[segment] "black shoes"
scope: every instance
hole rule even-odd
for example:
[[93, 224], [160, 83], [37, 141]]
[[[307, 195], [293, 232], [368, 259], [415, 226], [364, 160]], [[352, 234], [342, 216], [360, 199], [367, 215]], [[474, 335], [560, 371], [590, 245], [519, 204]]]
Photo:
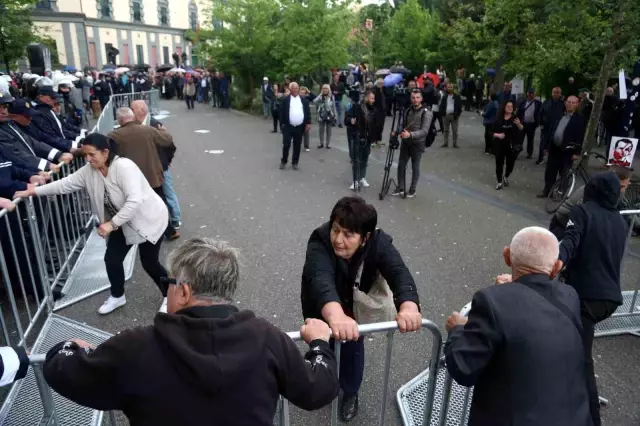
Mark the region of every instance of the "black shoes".
[[284, 170], [286, 165], [286, 163], [280, 163], [279, 169], [282, 170]]
[[416, 194], [415, 189], [410, 189], [408, 193], [407, 194], [407, 198], [411, 198], [415, 197]]
[[506, 177], [503, 179], [504, 187], [508, 187], [509, 186], [509, 182], [507, 177]]
[[548, 197], [548, 194], [543, 192], [543, 193], [538, 194], [537, 193], [536, 198], [543, 199]]
[[340, 404], [340, 415], [341, 421], [346, 422], [350, 422], [358, 414], [359, 402], [357, 393], [353, 394], [343, 394], [341, 403]]
[[530, 154], [526, 156], [526, 159], [532, 159], [532, 155]]
[[292, 169], [294, 170], [298, 170], [298, 164], [292, 164]]
[[536, 165], [542, 165], [544, 162], [544, 160], [542, 159], [540, 159], [536, 161]]

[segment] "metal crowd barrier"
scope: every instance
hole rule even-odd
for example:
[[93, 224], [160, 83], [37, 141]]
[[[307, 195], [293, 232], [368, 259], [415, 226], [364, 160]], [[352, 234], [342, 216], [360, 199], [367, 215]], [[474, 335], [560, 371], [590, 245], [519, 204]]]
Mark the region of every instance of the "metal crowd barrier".
[[[640, 273], [637, 278], [635, 290], [626, 291], [622, 291], [623, 303], [611, 317], [597, 324], [595, 330], [595, 337], [610, 336], [625, 334], [632, 334], [640, 337], [640, 300], [639, 296], [640, 286]], [[629, 229], [626, 242], [625, 255], [623, 259], [623, 267], [625, 260], [636, 256], [631, 254], [630, 248], [635, 225], [639, 219], [640, 209], [636, 210], [624, 210], [619, 213], [624, 217], [628, 217]]]
[[[360, 335], [368, 335], [377, 333], [386, 332], [387, 341], [384, 374], [383, 379], [383, 391], [378, 424], [384, 425], [388, 391], [389, 378], [391, 363], [394, 333], [399, 328], [396, 321], [359, 325], [359, 331]], [[430, 332], [433, 337], [433, 341], [431, 349], [431, 357], [429, 361], [429, 383], [434, 384], [437, 371], [437, 364], [440, 357], [442, 342], [442, 335], [438, 327], [432, 322], [426, 319], [422, 319], [422, 327]], [[426, 397], [422, 412], [424, 420], [423, 425], [429, 425], [432, 417], [432, 403], [435, 392], [435, 386], [431, 385], [426, 391]], [[276, 423], [280, 426], [289, 426], [290, 422], [289, 415], [289, 405], [287, 400], [281, 397], [278, 406], [278, 410], [276, 416]], [[338, 411], [338, 397], [332, 402], [331, 419], [331, 425], [335, 426], [339, 423], [337, 417]], [[340, 362], [340, 356], [341, 342], [336, 340], [334, 349], [338, 366]], [[295, 341], [301, 341], [301, 337], [299, 332], [291, 332], [287, 335]]]

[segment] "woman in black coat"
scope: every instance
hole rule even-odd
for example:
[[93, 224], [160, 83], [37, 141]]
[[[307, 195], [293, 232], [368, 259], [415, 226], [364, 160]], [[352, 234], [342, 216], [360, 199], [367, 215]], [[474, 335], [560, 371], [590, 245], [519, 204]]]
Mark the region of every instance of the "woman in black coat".
[[[508, 179], [513, 171], [518, 154], [522, 151], [522, 136], [523, 126], [514, 113], [514, 103], [511, 101], [506, 101], [500, 109], [496, 120], [493, 126], [494, 150], [496, 165], [496, 171], [497, 183], [496, 190], [500, 190], [509, 185]], [[503, 172], [506, 161], [506, 171]]]
[[353, 294], [356, 277], [361, 266], [359, 290], [368, 294], [379, 274], [386, 280], [392, 292], [395, 305], [398, 312], [396, 318], [401, 332], [414, 331], [420, 328], [421, 320], [417, 290], [412, 276], [392, 242], [392, 238], [382, 230], [376, 229], [377, 215], [376, 209], [359, 197], [345, 197], [338, 201], [331, 212], [330, 221], [313, 231], [308, 243], [302, 279], [301, 298], [304, 318], [320, 318], [328, 323], [335, 338], [347, 342], [341, 345], [340, 384], [343, 393], [340, 410], [342, 421], [348, 421], [357, 415], [358, 407], [358, 392], [363, 378], [364, 366], [364, 344], [353, 313]]
[[374, 130], [372, 137], [375, 143], [381, 142], [384, 128], [386, 113], [386, 99], [384, 91], [384, 83], [382, 79], [378, 79], [375, 88], [372, 90], [375, 95], [375, 100], [374, 104], [376, 111], [376, 123], [373, 130]]
[[279, 87], [277, 83], [273, 83], [272, 90], [269, 94], [270, 98], [271, 110], [273, 121], [273, 128], [272, 133], [278, 133], [278, 124], [280, 112], [280, 106], [282, 95], [279, 90]]

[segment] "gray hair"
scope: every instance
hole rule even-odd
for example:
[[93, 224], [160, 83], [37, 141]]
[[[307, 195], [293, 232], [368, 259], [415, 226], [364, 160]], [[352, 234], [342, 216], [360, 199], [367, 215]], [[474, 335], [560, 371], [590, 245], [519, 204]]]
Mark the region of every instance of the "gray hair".
[[168, 260], [169, 273], [180, 283], [188, 283], [196, 297], [200, 296], [225, 301], [231, 301], [236, 290], [239, 279], [239, 250], [230, 246], [225, 242], [203, 237], [196, 237], [186, 241], [170, 254]]
[[116, 112], [116, 116], [117, 120], [121, 125], [129, 122], [135, 120], [135, 116], [131, 108], [127, 107], [120, 107], [122, 108], [118, 108]]
[[559, 244], [557, 238], [549, 231], [541, 227], [528, 227], [519, 231], [513, 238], [510, 245], [510, 256], [513, 270], [518, 270], [523, 267], [543, 273], [550, 274], [559, 256]]
[[290, 90], [293, 87], [298, 87], [299, 89], [299, 86], [297, 82], [290, 82], [289, 85]]

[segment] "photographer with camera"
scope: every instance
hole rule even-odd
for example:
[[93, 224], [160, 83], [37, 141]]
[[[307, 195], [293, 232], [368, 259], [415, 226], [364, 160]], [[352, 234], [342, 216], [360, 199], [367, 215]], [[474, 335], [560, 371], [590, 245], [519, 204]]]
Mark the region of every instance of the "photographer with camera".
[[362, 104], [358, 102], [359, 93], [356, 91], [350, 91], [351, 103], [348, 108], [345, 115], [345, 124], [347, 128], [347, 133], [349, 149], [353, 172], [353, 182], [349, 189], [353, 190], [357, 190], [358, 186], [366, 188], [370, 186], [366, 179], [367, 164], [371, 149], [371, 144], [375, 142], [372, 138], [377, 127], [378, 111], [375, 105], [375, 95], [372, 91], [367, 91], [364, 96]]
[[317, 113], [317, 117], [319, 125], [319, 135], [320, 143], [318, 146], [319, 149], [325, 147], [325, 133], [326, 135], [326, 149], [330, 149], [330, 145], [332, 129], [337, 116], [335, 99], [328, 84], [322, 85], [321, 94], [314, 99], [313, 102], [318, 108]]
[[[405, 111], [404, 122], [404, 130], [398, 135], [402, 140], [398, 165], [398, 186], [392, 195], [399, 196], [404, 196], [407, 164], [410, 158], [412, 163], [412, 179], [410, 188], [406, 196], [410, 198], [414, 197], [420, 173], [420, 165], [421, 157], [426, 147], [426, 141], [433, 118], [432, 112], [422, 106], [423, 99], [421, 90], [414, 88], [411, 92], [410, 101], [412, 106]], [[396, 136], [394, 131], [391, 136]]]

